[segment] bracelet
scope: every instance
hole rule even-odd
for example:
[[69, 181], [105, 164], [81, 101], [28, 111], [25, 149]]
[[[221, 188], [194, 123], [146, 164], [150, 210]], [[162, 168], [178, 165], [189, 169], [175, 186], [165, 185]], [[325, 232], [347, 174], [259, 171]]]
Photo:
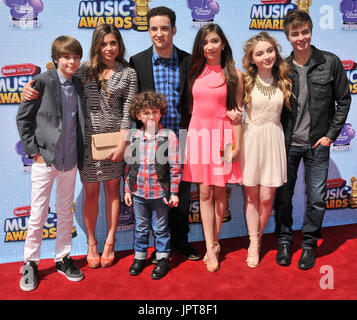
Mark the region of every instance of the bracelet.
[[327, 141], [330, 143], [334, 142], [328, 137], [326, 137]]
[[241, 120], [235, 120], [231, 122], [235, 125], [237, 125], [241, 123]]

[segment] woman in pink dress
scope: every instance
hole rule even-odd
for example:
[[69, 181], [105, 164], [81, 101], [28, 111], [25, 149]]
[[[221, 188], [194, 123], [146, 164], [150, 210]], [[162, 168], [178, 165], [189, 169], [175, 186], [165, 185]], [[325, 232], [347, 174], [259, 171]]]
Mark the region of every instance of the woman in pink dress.
[[[238, 161], [241, 143], [242, 128], [239, 108], [242, 104], [243, 84], [242, 73], [235, 68], [231, 48], [221, 28], [215, 24], [207, 24], [200, 29], [196, 36], [193, 48], [192, 59], [188, 78], [189, 84], [189, 104], [192, 116], [188, 131], [185, 154], [185, 162], [182, 180], [197, 183], [199, 187], [200, 201], [200, 209], [207, 252], [204, 258], [208, 271], [213, 272], [219, 270], [219, 255], [220, 247], [218, 242], [223, 218], [227, 205], [226, 191], [225, 187], [227, 183], [242, 183], [242, 178], [239, 161]], [[232, 119], [239, 119], [233, 123]]]
[[247, 226], [250, 239], [250, 243], [246, 262], [249, 267], [257, 267], [259, 263], [260, 240], [271, 212], [276, 187], [283, 185], [287, 179], [287, 170], [285, 144], [283, 130], [280, 121], [280, 116], [283, 106], [290, 108], [289, 100], [291, 93], [291, 81], [288, 76], [290, 69], [288, 63], [283, 60], [279, 52], [279, 44], [266, 32], [261, 32], [247, 41], [244, 47], [243, 67], [247, 71], [244, 75], [244, 105], [247, 113], [243, 127], [243, 141], [241, 155]]

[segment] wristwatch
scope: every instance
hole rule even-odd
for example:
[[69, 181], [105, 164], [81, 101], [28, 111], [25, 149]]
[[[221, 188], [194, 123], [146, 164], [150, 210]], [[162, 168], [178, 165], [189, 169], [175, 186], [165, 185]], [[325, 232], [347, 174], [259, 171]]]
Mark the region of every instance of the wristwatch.
[[327, 140], [330, 144], [334, 141], [332, 140], [328, 137], [326, 137]]

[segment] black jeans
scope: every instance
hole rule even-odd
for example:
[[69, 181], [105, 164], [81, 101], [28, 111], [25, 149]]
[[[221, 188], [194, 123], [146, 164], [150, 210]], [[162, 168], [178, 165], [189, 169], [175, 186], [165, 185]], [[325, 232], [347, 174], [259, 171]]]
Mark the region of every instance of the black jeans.
[[178, 192], [179, 202], [178, 207], [169, 209], [168, 221], [171, 234], [171, 243], [173, 247], [179, 248], [188, 243], [189, 224], [188, 220], [189, 220], [190, 194], [191, 182], [181, 181], [179, 187], [179, 194]]
[[302, 248], [316, 248], [317, 244], [317, 240], [321, 237], [321, 227], [325, 210], [326, 184], [328, 175], [329, 157], [330, 148], [319, 144], [314, 150], [309, 146], [291, 146], [288, 153], [287, 169], [288, 175], [288, 181], [282, 186], [277, 189], [275, 203], [275, 212], [276, 228], [275, 232], [278, 238], [278, 244], [284, 243], [291, 244], [293, 240], [293, 232], [292, 228], [293, 222], [292, 213], [293, 209], [292, 202], [298, 169], [302, 158], [304, 162], [305, 176], [307, 207], [302, 228], [303, 241], [302, 242]]

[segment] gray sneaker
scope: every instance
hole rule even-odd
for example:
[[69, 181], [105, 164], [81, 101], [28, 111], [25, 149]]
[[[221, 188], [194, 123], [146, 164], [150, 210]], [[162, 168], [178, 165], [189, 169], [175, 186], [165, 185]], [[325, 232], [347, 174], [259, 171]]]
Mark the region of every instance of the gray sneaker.
[[64, 256], [61, 261], [56, 262], [56, 267], [58, 272], [64, 275], [68, 280], [73, 281], [80, 281], [83, 279], [83, 275], [81, 271], [77, 268], [70, 256]]
[[22, 276], [20, 282], [20, 288], [24, 291], [30, 291], [34, 290], [37, 286], [37, 276], [38, 268], [36, 262], [32, 261], [27, 261], [24, 265], [22, 269]]

